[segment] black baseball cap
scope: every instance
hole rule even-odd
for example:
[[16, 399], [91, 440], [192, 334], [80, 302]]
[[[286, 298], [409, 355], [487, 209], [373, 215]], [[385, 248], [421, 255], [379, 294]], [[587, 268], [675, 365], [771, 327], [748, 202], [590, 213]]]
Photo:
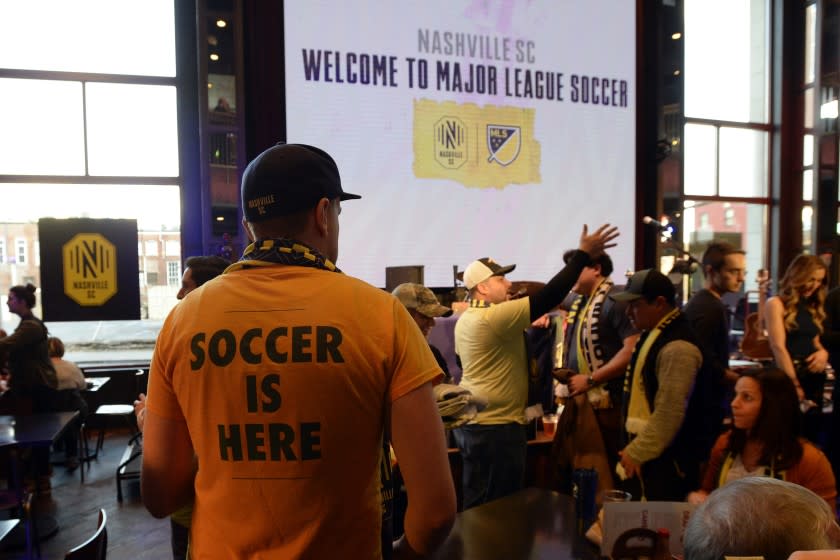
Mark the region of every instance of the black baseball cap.
[[321, 198], [347, 200], [360, 198], [362, 196], [343, 192], [338, 168], [332, 157], [324, 151], [316, 147], [303, 144], [291, 144], [279, 143], [258, 155], [246, 168], [242, 176], [241, 189], [242, 210], [246, 220], [250, 222], [256, 222], [274, 217], [283, 216], [314, 207]]
[[669, 278], [657, 270], [653, 269], [646, 269], [637, 272], [631, 277], [624, 291], [610, 296], [613, 300], [623, 302], [633, 301], [643, 297], [650, 302], [660, 296], [664, 297], [668, 303], [673, 304], [675, 299], [676, 292], [673, 284]]

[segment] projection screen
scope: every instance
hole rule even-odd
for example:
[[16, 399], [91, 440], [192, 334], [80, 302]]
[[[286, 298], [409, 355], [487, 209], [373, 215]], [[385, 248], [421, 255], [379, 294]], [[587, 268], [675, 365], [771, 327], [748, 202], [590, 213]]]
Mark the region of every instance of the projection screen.
[[349, 274], [384, 287], [387, 266], [423, 265], [427, 287], [453, 286], [453, 265], [462, 270], [472, 259], [488, 256], [503, 264], [517, 264], [510, 279], [546, 281], [563, 266], [562, 252], [577, 245], [582, 225], [615, 224], [621, 229], [620, 245], [611, 251], [617, 275], [633, 265], [635, 198], [635, 3], [608, 0], [572, 1], [511, 1], [427, 0], [416, 2], [286, 0], [284, 11], [287, 141], [321, 146], [336, 158], [345, 191], [361, 194], [363, 199], [342, 204], [339, 266]]

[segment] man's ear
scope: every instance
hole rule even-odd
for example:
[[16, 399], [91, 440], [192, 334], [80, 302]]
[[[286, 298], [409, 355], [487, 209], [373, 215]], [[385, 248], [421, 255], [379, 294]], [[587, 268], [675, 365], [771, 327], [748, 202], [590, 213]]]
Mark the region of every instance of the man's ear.
[[315, 208], [315, 221], [316, 227], [320, 234], [326, 237], [328, 235], [329, 231], [328, 227], [329, 223], [328, 215], [330, 202], [328, 198], [321, 198]]

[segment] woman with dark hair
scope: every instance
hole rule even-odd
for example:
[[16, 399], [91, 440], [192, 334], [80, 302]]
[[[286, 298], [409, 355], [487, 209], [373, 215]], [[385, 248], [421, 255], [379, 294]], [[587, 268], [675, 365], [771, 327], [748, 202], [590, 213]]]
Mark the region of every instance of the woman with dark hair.
[[713, 448], [700, 490], [690, 493], [687, 501], [697, 504], [702, 503], [711, 491], [734, 480], [749, 476], [768, 476], [801, 485], [823, 498], [833, 507], [837, 495], [835, 479], [830, 465], [824, 454], [812, 444], [799, 436], [800, 409], [795, 387], [789, 377], [779, 367], [745, 372], [736, 383], [735, 397], [732, 402], [733, 430], [720, 436]]
[[814, 442], [818, 441], [820, 433], [820, 419], [823, 408], [823, 395], [826, 376], [825, 370], [828, 362], [828, 353], [821, 344], [820, 337], [823, 331], [823, 322], [825, 318], [824, 303], [826, 295], [827, 267], [817, 255], [799, 255], [790, 263], [779, 285], [778, 295], [769, 299], [766, 304], [766, 324], [769, 342], [776, 364], [793, 382], [799, 398], [809, 411], [805, 416], [804, 435]]
[[56, 373], [48, 354], [48, 333], [44, 323], [33, 314], [32, 310], [36, 302], [35, 293], [37, 288], [30, 283], [25, 286], [14, 286], [10, 289], [7, 302], [9, 311], [20, 316], [21, 320], [18, 326], [12, 334], [0, 339], [0, 362], [7, 358], [10, 375], [9, 390], [0, 405], [4, 413], [23, 414], [48, 411], [53, 408], [57, 383]]
[[[0, 401], [0, 413], [22, 415], [56, 410], [59, 394], [57, 390], [57, 375], [48, 354], [48, 332], [44, 323], [33, 314], [32, 310], [36, 302], [35, 292], [37, 288], [30, 283], [25, 286], [16, 285], [10, 288], [7, 301], [9, 311], [20, 316], [21, 320], [14, 332], [10, 335], [0, 339], [0, 363], [7, 359], [8, 369], [10, 373], [9, 388]], [[45, 493], [50, 491], [51, 485], [50, 481], [49, 448], [40, 447], [33, 450], [31, 458], [33, 473], [37, 480], [37, 488], [39, 492]]]

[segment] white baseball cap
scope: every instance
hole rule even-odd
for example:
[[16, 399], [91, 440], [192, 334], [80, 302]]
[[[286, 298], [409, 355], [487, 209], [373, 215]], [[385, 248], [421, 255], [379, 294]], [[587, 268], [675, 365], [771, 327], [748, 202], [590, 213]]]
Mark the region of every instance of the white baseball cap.
[[465, 269], [463, 275], [463, 280], [467, 289], [470, 290], [478, 284], [488, 279], [493, 276], [502, 276], [514, 270], [516, 265], [501, 266], [489, 257], [485, 257], [472, 262]]

